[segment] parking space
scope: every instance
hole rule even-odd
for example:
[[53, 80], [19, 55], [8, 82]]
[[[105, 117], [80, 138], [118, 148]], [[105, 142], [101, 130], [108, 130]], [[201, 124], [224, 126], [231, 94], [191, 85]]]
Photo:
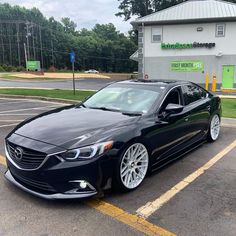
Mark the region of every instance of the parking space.
[[[0, 160], [0, 211], [2, 216], [0, 220], [0, 235], [130, 235], [140, 235], [144, 234], [151, 235], [218, 235], [235, 235], [236, 227], [236, 188], [235, 184], [236, 176], [236, 128], [227, 124], [222, 130], [219, 140], [213, 144], [206, 143], [177, 161], [148, 177], [139, 189], [123, 194], [112, 192], [106, 193], [104, 198], [94, 203], [94, 200], [80, 201], [76, 200], [68, 201], [49, 202], [34, 197], [17, 189], [5, 181], [3, 175], [6, 167], [2, 164], [3, 156]], [[9, 99], [0, 99], [0, 156], [4, 154], [4, 138], [17, 123], [29, 117], [62, 105], [62, 104], [29, 100]]]

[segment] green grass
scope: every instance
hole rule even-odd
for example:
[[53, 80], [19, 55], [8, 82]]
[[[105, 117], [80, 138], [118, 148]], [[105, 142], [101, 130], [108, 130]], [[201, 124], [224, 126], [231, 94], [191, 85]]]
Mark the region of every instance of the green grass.
[[[27, 96], [39, 96], [53, 98], [67, 99], [71, 100], [80, 101], [84, 100], [87, 97], [95, 93], [96, 92], [90, 91], [83, 91], [77, 90], [75, 95], [73, 95], [73, 91], [71, 90], [53, 90], [33, 89], [10, 89], [6, 88], [8, 89], [0, 89], [0, 94], [24, 95]], [[236, 99], [232, 99], [225, 98], [221, 99], [222, 103], [222, 105], [223, 117], [236, 118]]]
[[42, 81], [49, 80], [53, 81], [58, 80], [64, 80], [67, 78], [54, 78], [42, 77], [44, 78], [39, 77], [35, 77], [27, 78], [16, 76], [13, 74], [0, 74], [0, 78], [12, 80], [25, 80], [29, 81], [27, 80], [34, 81]]
[[53, 98], [67, 99], [71, 100], [80, 101], [84, 100], [85, 98], [93, 94], [95, 93], [92, 91], [83, 91], [77, 90], [75, 95], [73, 95], [73, 91], [71, 90], [56, 90], [58, 89], [52, 90], [34, 89], [0, 89], [0, 94], [20, 95], [31, 96], [39, 96]]
[[236, 99], [221, 98], [223, 99], [221, 99], [222, 103], [222, 116], [225, 117], [232, 118], [236, 118]]

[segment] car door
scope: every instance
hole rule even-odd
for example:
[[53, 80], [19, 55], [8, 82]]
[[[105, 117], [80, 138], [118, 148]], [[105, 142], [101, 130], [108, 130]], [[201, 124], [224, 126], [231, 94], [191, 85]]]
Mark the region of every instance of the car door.
[[188, 116], [190, 127], [191, 125], [191, 135], [190, 144], [198, 141], [202, 139], [206, 134], [208, 130], [210, 115], [210, 98], [208, 98], [208, 94], [205, 90], [198, 86], [193, 84], [182, 85], [185, 109], [190, 111], [189, 112], [189, 118]]
[[181, 86], [178, 86], [169, 91], [169, 92], [163, 101], [159, 110], [157, 116], [159, 116], [158, 122], [151, 128], [151, 132], [149, 134], [149, 141], [153, 149], [152, 155], [153, 157], [153, 163], [154, 169], [158, 163], [164, 159], [166, 159], [173, 154], [185, 148], [187, 143], [189, 139], [189, 135], [190, 125], [189, 120], [190, 110], [184, 107], [182, 111], [178, 113], [174, 114], [166, 114], [165, 109], [166, 106], [171, 103], [174, 104], [184, 105], [182, 91]]

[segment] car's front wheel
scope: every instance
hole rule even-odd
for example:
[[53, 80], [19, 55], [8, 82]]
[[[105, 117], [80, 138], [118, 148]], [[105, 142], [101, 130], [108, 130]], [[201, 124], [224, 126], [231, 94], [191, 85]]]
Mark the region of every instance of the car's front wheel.
[[217, 140], [219, 136], [220, 132], [220, 118], [218, 114], [215, 114], [211, 119], [209, 127], [208, 135], [207, 137], [208, 141], [213, 142]]
[[126, 148], [120, 157], [119, 161], [119, 165], [117, 167], [116, 175], [116, 179], [115, 183], [119, 189], [123, 191], [127, 191], [132, 190], [138, 187], [143, 181], [147, 173], [149, 165], [149, 156], [147, 148], [141, 143], [133, 143]]

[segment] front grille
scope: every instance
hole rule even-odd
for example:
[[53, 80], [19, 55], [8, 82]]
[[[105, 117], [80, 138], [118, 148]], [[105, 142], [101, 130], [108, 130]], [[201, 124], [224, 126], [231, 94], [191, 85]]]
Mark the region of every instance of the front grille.
[[13, 176], [17, 181], [18, 182], [24, 186], [29, 188], [35, 191], [39, 191], [45, 193], [49, 193], [56, 192], [54, 188], [47, 183], [36, 180], [31, 179], [21, 176], [17, 174], [18, 175], [12, 173]]
[[[39, 167], [45, 159], [46, 158], [46, 154], [41, 152], [36, 151], [26, 148], [20, 147], [12, 143], [8, 142], [7, 141], [6, 147], [7, 145], [7, 150], [11, 158], [20, 168], [27, 169], [35, 169]], [[16, 157], [16, 149], [19, 148], [22, 150], [22, 156], [20, 159]]]

